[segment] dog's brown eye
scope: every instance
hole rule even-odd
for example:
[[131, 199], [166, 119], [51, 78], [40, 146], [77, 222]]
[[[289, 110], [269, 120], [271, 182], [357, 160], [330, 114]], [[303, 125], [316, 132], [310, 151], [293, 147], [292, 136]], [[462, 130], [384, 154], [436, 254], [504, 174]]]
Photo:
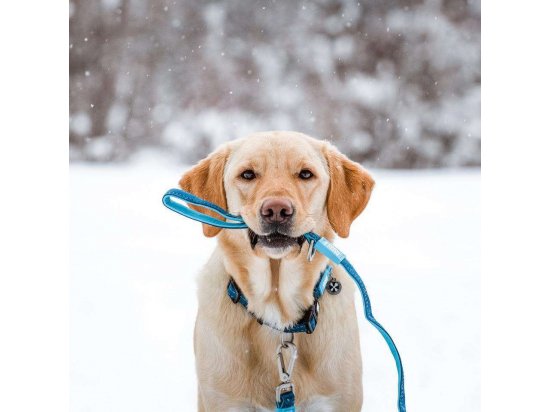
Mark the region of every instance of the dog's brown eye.
[[313, 177], [313, 173], [310, 170], [304, 169], [300, 171], [299, 176], [301, 179], [306, 180], [311, 179], [309, 178]]
[[244, 170], [246, 171], [242, 172], [240, 176], [244, 179], [247, 180], [253, 180], [256, 176], [254, 172], [255, 171], [249, 170]]

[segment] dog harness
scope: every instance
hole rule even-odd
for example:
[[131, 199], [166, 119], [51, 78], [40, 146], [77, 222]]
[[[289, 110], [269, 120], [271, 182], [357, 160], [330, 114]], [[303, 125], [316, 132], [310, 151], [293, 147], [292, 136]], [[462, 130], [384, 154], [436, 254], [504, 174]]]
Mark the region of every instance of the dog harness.
[[[248, 301], [232, 277], [227, 285], [227, 294], [233, 303], [242, 305], [247, 312], [261, 325], [266, 326], [281, 332], [281, 341], [277, 349], [277, 361], [280, 383], [276, 388], [276, 412], [293, 412], [295, 400], [294, 391], [294, 386], [291, 381], [291, 378], [294, 365], [298, 353], [297, 348], [293, 343], [294, 333], [305, 333], [309, 334], [313, 333], [317, 324], [320, 309], [319, 300], [323, 295], [328, 285], [337, 291], [328, 293], [335, 294], [340, 292], [341, 286], [338, 281], [331, 277], [332, 271], [332, 267], [328, 264], [322, 272], [313, 290], [313, 303], [305, 312], [301, 320], [289, 327], [281, 329], [264, 321], [248, 309]], [[288, 350], [290, 361], [288, 367], [285, 366], [283, 354], [283, 350]], [[290, 340], [285, 340], [285, 334], [290, 334]]]
[[330, 280], [333, 284], [337, 282], [331, 277], [332, 267], [328, 264], [321, 274], [313, 290], [313, 296], [314, 300], [312, 305], [306, 310], [302, 319], [292, 326], [282, 329], [276, 327], [264, 321], [252, 312], [248, 310], [248, 301], [234, 280], [231, 278], [227, 287], [227, 293], [230, 299], [235, 303], [241, 304], [248, 313], [257, 320], [257, 322], [283, 333], [291, 334], [304, 332], [310, 335], [315, 330], [319, 313], [319, 300], [325, 291]]
[[[401, 358], [393, 339], [378, 321], [374, 318], [370, 301], [366, 288], [360, 276], [342, 252], [326, 239], [311, 231], [303, 235], [309, 244], [307, 257], [308, 261], [312, 260], [316, 252], [320, 252], [335, 264], [341, 265], [353, 280], [361, 293], [365, 318], [377, 329], [386, 342], [395, 360], [398, 376], [398, 395], [397, 404], [399, 412], [406, 412], [404, 380], [404, 373]], [[169, 189], [163, 197], [163, 204], [170, 209], [188, 218], [217, 227], [229, 229], [243, 229], [248, 228], [242, 217], [230, 214], [219, 206], [179, 189]], [[292, 332], [290, 341], [284, 340], [284, 333], [281, 334], [281, 341], [277, 351], [278, 366], [281, 382], [276, 388], [276, 412], [294, 412], [295, 397], [294, 392], [294, 387], [290, 380], [297, 353], [296, 347], [293, 343]], [[239, 302], [247, 309], [248, 303], [245, 296], [239, 293], [238, 286], [230, 281], [228, 287], [228, 294], [235, 303]], [[215, 212], [226, 220], [218, 219], [190, 208], [184, 203], [205, 208]], [[282, 350], [290, 350], [290, 361], [287, 369], [285, 366], [282, 354]], [[311, 328], [311, 323], [300, 321], [307, 334], [307, 327]], [[318, 307], [314, 323], [317, 324]], [[330, 266], [327, 266], [323, 273], [325, 273]], [[322, 273], [319, 282], [324, 278]]]

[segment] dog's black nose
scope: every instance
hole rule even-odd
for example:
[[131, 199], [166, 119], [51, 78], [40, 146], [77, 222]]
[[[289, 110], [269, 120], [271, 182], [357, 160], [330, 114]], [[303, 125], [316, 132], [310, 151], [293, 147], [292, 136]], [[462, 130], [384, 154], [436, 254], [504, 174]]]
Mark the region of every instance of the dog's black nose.
[[294, 209], [290, 200], [283, 198], [269, 198], [263, 202], [260, 211], [263, 220], [268, 223], [285, 223], [290, 220], [294, 213]]

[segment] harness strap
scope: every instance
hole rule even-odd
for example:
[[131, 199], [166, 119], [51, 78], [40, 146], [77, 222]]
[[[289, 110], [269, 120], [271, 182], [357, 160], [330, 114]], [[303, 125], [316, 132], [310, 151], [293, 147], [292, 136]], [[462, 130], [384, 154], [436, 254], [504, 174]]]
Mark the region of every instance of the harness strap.
[[227, 294], [234, 303], [239, 303], [262, 325], [264, 325], [281, 332], [288, 333], [304, 333], [311, 334], [315, 329], [317, 324], [319, 312], [319, 308], [318, 299], [322, 296], [331, 277], [332, 271], [332, 267], [328, 264], [321, 274], [313, 290], [314, 302], [306, 312], [300, 321], [294, 325], [284, 329], [280, 329], [268, 323], [264, 322], [261, 318], [257, 317], [254, 313], [248, 310], [248, 301], [235, 281], [231, 278], [227, 287]]

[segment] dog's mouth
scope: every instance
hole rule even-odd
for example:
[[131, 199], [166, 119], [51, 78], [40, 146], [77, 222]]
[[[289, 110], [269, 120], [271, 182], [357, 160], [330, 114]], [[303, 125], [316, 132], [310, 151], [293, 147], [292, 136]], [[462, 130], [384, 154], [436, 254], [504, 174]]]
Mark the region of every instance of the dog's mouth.
[[259, 235], [249, 229], [248, 233], [252, 250], [258, 245], [268, 248], [272, 248], [283, 249], [291, 246], [296, 245], [301, 248], [301, 247], [305, 240], [305, 238], [303, 235], [298, 237], [292, 237], [278, 232], [274, 232], [270, 234], [266, 235]]

